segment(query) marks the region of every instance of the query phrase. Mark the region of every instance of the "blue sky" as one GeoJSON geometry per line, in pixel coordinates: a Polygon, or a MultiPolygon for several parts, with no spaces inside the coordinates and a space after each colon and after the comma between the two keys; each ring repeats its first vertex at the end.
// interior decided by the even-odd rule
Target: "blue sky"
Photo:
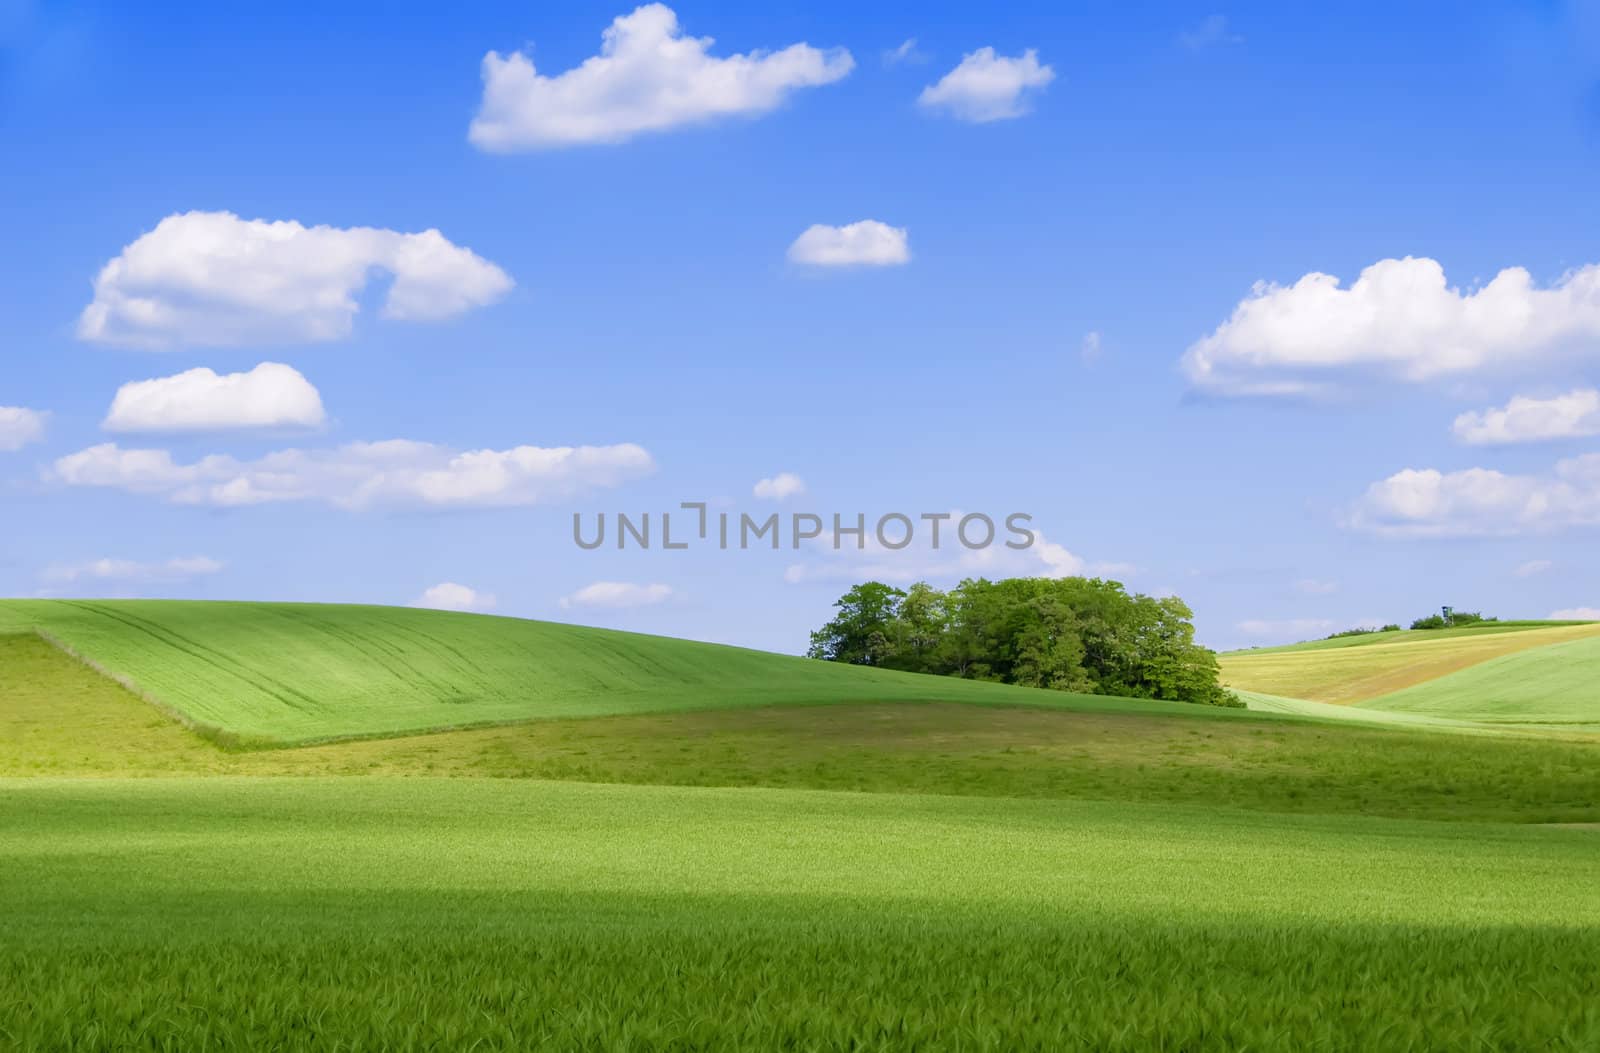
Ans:
{"type": "Polygon", "coordinates": [[[0,351],[0,411],[0,595],[127,595],[407,603],[448,582],[433,602],[494,603],[492,610],[797,651],[853,575],[1102,572],[1190,602],[1203,640],[1218,647],[1277,642],[1454,605],[1519,617],[1600,606],[1593,531],[1600,520],[1600,377],[1596,164],[1600,157],[1600,11],[1567,5],[1026,6],[673,4],[684,41],[663,60],[569,78],[632,5],[100,5],[0,2],[0,209],[7,226],[0,351]],[[661,512],[689,499],[753,513],[1028,512],[1052,548],[988,565],[962,554],[578,550],[570,538],[573,512],[661,512]],[[129,431],[104,427],[120,387],[200,370],[242,374],[281,363],[304,379],[289,391],[186,385],[149,389],[129,431]],[[821,265],[790,249],[805,230],[869,222],[865,263],[821,265]],[[533,70],[484,94],[487,53],[531,55],[533,70]],[[587,460],[522,470],[517,448],[593,447],[587,460]],[[256,258],[268,222],[332,230],[256,258]],[[351,444],[407,440],[388,475],[351,444]],[[805,488],[779,502],[752,490],[784,472],[805,488]],[[496,481],[453,459],[491,450],[496,481]],[[111,313],[99,330],[80,321],[95,303],[111,313]],[[126,451],[165,452],[155,470],[126,451]]]}

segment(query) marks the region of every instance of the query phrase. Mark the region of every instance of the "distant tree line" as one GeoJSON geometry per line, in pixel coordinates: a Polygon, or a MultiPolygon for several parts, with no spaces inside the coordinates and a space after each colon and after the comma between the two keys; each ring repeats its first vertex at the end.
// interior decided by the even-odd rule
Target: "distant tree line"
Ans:
{"type": "Polygon", "coordinates": [[[1447,619],[1442,613],[1418,618],[1412,622],[1410,628],[1416,630],[1435,629],[1449,627],[1457,627],[1482,623],[1490,623],[1498,621],[1498,617],[1486,617],[1477,612],[1453,611],[1447,619]]]}
{"type": "Polygon", "coordinates": [[[810,637],[809,657],[854,664],[1067,691],[1147,698],[1236,707],[1244,704],[1221,686],[1215,653],[1195,643],[1191,611],[1179,598],[1130,594],[1117,581],[1075,578],[968,579],[946,592],[920,582],[904,590],[874,581],[855,586],[836,602],[837,615],[810,637]]]}
{"type": "MultiPolygon", "coordinates": [[[[1442,612],[1415,619],[1408,627],[1413,630],[1428,630],[1498,622],[1498,617],[1485,616],[1478,612],[1452,611],[1448,618],[1442,612]]],[[[1390,623],[1378,628],[1360,627],[1332,633],[1325,639],[1337,639],[1347,637],[1402,631],[1398,623],[1390,623]]]]}
{"type": "Polygon", "coordinates": [[[1360,627],[1331,633],[1325,638],[1329,640],[1357,636],[1401,631],[1401,626],[1396,623],[1390,623],[1378,628],[1366,627],[1360,627]]]}

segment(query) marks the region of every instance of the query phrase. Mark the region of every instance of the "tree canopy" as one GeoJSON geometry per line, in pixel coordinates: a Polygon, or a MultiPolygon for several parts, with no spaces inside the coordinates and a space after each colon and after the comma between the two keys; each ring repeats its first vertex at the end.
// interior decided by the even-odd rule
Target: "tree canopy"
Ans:
{"type": "Polygon", "coordinates": [[[1118,581],[1072,577],[1059,578],[968,579],[946,592],[920,582],[903,590],[875,581],[855,586],[836,602],[837,615],[811,636],[809,655],[818,659],[1068,691],[1140,697],[1229,706],[1242,704],[1220,685],[1215,653],[1195,643],[1191,610],[1178,598],[1129,593],[1118,581]]]}

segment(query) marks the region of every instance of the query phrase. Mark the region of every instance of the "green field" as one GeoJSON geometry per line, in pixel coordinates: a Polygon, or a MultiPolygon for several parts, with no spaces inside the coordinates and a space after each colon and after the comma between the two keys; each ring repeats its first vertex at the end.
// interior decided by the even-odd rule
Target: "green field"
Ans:
{"type": "MultiPolygon", "coordinates": [[[[1600,740],[1578,725],[1527,728],[1284,699],[1279,714],[1063,694],[865,670],[658,638],[439,612],[288,605],[0,601],[0,1049],[816,1049],[1595,1049],[1600,1035],[1600,740]],[[48,641],[57,640],[138,689],[137,694],[48,641]],[[1371,725],[1324,719],[1323,709],[1363,716],[1371,725]]],[[[1582,678],[1589,639],[1510,655],[1553,654],[1582,678]]]]}
{"type": "Polygon", "coordinates": [[[1588,637],[1512,653],[1485,660],[1466,669],[1360,703],[1365,708],[1426,715],[1440,715],[1486,723],[1568,725],[1600,729],[1600,637],[1588,637]]]}
{"type": "Polygon", "coordinates": [[[222,603],[166,601],[0,601],[0,633],[39,631],[204,733],[228,742],[276,745],[538,719],[798,703],[949,700],[959,702],[1058,705],[1127,711],[1144,703],[844,666],[730,647],[542,622],[428,610],[341,605],[222,603]]]}
{"type": "Polygon", "coordinates": [[[444,775],[662,785],[737,786],[1183,803],[1199,799],[1233,808],[1467,821],[1600,822],[1600,779],[1589,744],[1539,738],[1473,742],[1412,729],[1352,728],[1193,706],[1154,706],[1133,712],[937,702],[751,706],[700,711],[559,719],[396,738],[365,738],[290,749],[224,750],[189,732],[121,687],[33,636],[0,637],[0,776],[336,775],[444,775]]]}
{"type": "Polygon", "coordinates": [[[1600,900],[1593,895],[1600,845],[1594,831],[1264,815],[1190,807],[981,800],[947,796],[595,786],[465,779],[226,779],[0,782],[0,974],[12,979],[0,1009],[0,1035],[17,1047],[156,1048],[178,1036],[183,1049],[336,1048],[848,1048],[1141,1049],[1593,1048],[1600,1039],[1600,900]]]}
{"type": "Polygon", "coordinates": [[[1234,652],[1220,656],[1223,679],[1256,709],[1324,718],[1460,729],[1516,728],[1600,732],[1600,623],[1493,623],[1460,628],[1361,635],[1276,648],[1234,652]]]}

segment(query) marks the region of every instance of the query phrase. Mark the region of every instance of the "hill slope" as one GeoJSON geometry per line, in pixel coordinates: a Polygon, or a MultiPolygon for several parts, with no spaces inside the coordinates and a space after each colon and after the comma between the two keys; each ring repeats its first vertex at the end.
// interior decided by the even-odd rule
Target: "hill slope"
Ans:
{"type": "MultiPolygon", "coordinates": [[[[1232,652],[1218,656],[1224,684],[1238,689],[1288,698],[1338,704],[1365,703],[1505,656],[1572,641],[1600,639],[1600,623],[1504,623],[1463,629],[1375,634],[1312,642],[1285,647],[1232,652]]],[[[1448,708],[1428,711],[1444,717],[1465,715],[1448,708]]]]}
{"type": "Polygon", "coordinates": [[[1494,724],[1537,724],[1590,726],[1600,730],[1600,636],[1591,636],[1502,655],[1435,679],[1358,703],[1364,709],[1468,720],[1494,724]]]}
{"type": "MultiPolygon", "coordinates": [[[[214,776],[417,775],[672,785],[775,787],[1020,798],[1158,801],[1281,812],[1348,813],[1461,821],[1576,822],[1600,820],[1600,770],[1592,744],[1503,735],[1443,736],[1432,732],[1269,718],[1199,707],[1143,707],[1137,713],[1072,706],[984,706],[936,701],[771,705],[529,721],[400,737],[350,739],[289,749],[224,750],[194,734],[112,681],[33,635],[0,635],[0,777],[214,776]]],[[[1375,714],[1414,723],[1427,717],[1375,714]]]]}
{"type": "Polygon", "coordinates": [[[785,703],[925,701],[1043,705],[1104,711],[1199,710],[1205,707],[1088,696],[860,668],[711,644],[526,620],[416,609],[336,605],[162,601],[0,600],[0,634],[38,631],[201,730],[226,738],[277,745],[549,718],[699,710],[785,703]]]}

